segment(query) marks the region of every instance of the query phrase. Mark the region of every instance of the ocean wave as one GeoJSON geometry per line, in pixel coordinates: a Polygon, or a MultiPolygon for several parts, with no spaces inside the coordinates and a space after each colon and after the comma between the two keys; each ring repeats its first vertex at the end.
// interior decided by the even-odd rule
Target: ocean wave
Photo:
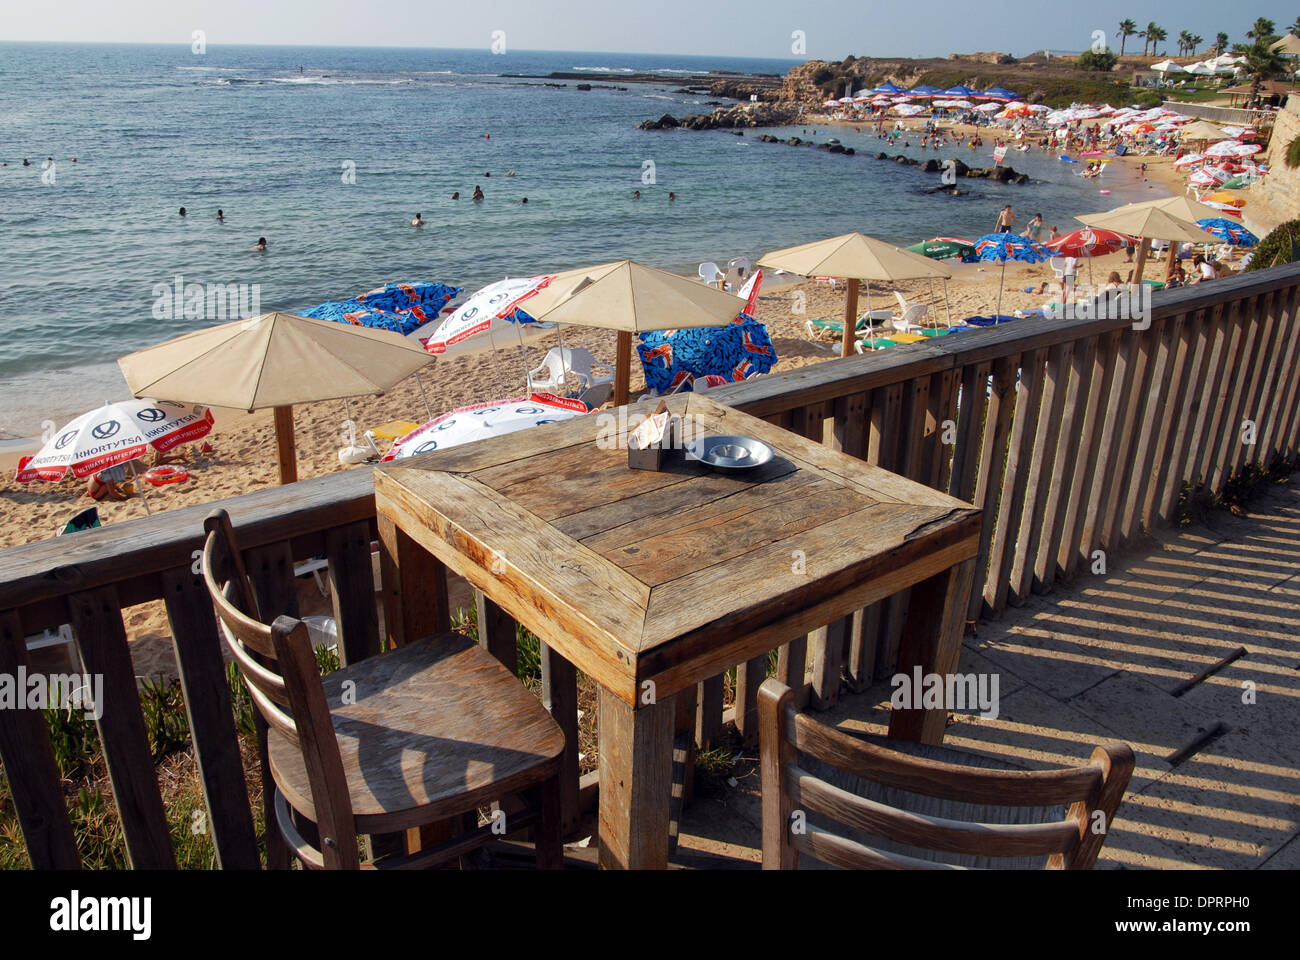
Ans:
{"type": "Polygon", "coordinates": [[[572,69],[579,72],[620,73],[634,73],[638,72],[634,68],[626,67],[592,66],[574,66],[572,69]]]}

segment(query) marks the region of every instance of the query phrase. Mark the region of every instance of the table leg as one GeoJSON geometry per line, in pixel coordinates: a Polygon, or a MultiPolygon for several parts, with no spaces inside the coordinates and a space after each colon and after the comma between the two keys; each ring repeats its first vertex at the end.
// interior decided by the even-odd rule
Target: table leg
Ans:
{"type": "Polygon", "coordinates": [[[386,637],[382,638],[385,648],[401,646],[450,629],[450,617],[445,566],[398,527],[393,520],[381,513],[377,518],[379,537],[383,605],[386,637]]]}
{"type": "MultiPolygon", "coordinates": [[[[919,666],[923,674],[945,675],[957,669],[975,563],[973,557],[912,587],[907,610],[904,635],[898,658],[898,672],[911,676],[915,667],[919,666]]],[[[891,711],[889,736],[936,745],[942,743],[948,716],[947,709],[909,709],[891,711]]]]}
{"type": "Polygon", "coordinates": [[[599,811],[599,863],[605,869],[665,869],[668,861],[673,742],[676,722],[675,697],[660,697],[656,703],[630,705],[602,688],[600,692],[599,732],[600,772],[599,811]]]}

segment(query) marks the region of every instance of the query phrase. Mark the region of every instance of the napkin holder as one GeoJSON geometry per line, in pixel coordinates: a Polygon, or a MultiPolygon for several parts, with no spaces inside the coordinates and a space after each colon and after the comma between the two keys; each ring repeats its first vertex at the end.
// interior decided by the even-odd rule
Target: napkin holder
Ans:
{"type": "Polygon", "coordinates": [[[664,463],[665,452],[672,450],[675,433],[678,426],[676,419],[668,411],[666,403],[662,402],[648,420],[628,435],[628,465],[630,469],[660,471],[664,463]],[[662,432],[655,430],[652,421],[661,414],[665,416],[662,432]]]}

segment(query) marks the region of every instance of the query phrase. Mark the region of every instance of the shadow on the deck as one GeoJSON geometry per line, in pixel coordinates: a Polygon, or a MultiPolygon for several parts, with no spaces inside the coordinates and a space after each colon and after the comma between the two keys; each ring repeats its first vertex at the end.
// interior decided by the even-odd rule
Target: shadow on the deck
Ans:
{"type": "MultiPolygon", "coordinates": [[[[1270,490],[1243,518],[1219,512],[1212,528],[1198,526],[1164,534],[1147,552],[1131,556],[1109,575],[1080,575],[1072,587],[1037,597],[965,637],[960,672],[997,674],[1001,701],[997,718],[958,713],[948,728],[945,745],[998,757],[1015,767],[1036,768],[1085,761],[1096,744],[1117,738],[1132,744],[1138,761],[1133,778],[1097,868],[1300,869],[1300,629],[1300,483],[1270,490]]],[[[733,772],[737,785],[698,799],[686,810],[677,861],[701,867],[755,867],[759,859],[761,813],[756,751],[746,751],[733,772]]],[[[817,718],[847,729],[884,733],[891,687],[884,681],[858,695],[845,694],[837,707],[817,718]]]]}

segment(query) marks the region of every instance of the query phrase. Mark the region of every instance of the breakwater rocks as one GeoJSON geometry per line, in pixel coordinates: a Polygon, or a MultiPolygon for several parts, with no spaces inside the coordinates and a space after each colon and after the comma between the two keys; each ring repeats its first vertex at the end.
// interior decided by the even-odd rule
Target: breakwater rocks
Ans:
{"type": "Polygon", "coordinates": [[[797,105],[786,103],[771,104],[747,103],[717,109],[707,114],[685,116],[679,119],[667,113],[657,120],[647,120],[638,125],[638,129],[653,130],[688,129],[695,130],[747,128],[782,125],[796,122],[798,111],[797,105]]]}
{"type": "MultiPolygon", "coordinates": [[[[981,168],[970,167],[958,159],[952,159],[953,171],[957,178],[988,179],[1009,183],[1024,184],[1030,182],[1027,174],[1017,172],[1011,166],[1000,166],[981,168]]],[[[845,147],[837,140],[819,143],[794,136],[783,139],[766,133],[755,138],[761,142],[816,148],[832,153],[855,155],[855,150],[850,147],[845,147]]],[[[937,158],[918,160],[901,154],[892,156],[882,151],[874,154],[874,159],[892,162],[903,166],[919,167],[923,173],[941,174],[948,163],[937,158]]]]}

